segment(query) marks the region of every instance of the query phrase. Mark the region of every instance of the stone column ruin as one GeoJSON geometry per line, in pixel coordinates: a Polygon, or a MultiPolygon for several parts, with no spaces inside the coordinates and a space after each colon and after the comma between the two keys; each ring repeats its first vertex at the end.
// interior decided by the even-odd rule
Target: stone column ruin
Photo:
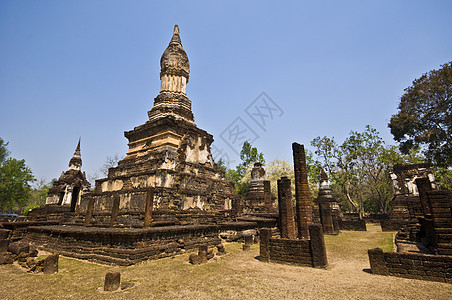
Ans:
{"type": "Polygon", "coordinates": [[[269,262],[270,260],[270,255],[269,242],[272,235],[271,229],[269,228],[263,228],[259,230],[260,244],[260,253],[259,257],[260,261],[265,262],[269,262]]]}
{"type": "Polygon", "coordinates": [[[282,238],[292,239],[296,239],[296,231],[294,219],[294,214],[293,209],[291,187],[291,181],[287,177],[283,177],[277,181],[278,189],[279,213],[280,233],[282,238]]]}
{"type": "Polygon", "coordinates": [[[104,291],[115,291],[119,289],[120,287],[120,273],[118,272],[110,272],[106,274],[104,284],[104,291]]]}
{"type": "Polygon", "coordinates": [[[312,211],[310,199],[310,194],[307,174],[307,170],[305,153],[304,146],[294,142],[292,145],[294,161],[295,184],[296,200],[296,213],[298,232],[298,238],[303,239],[309,239],[309,232],[308,227],[312,222],[312,211]]]}
{"type": "Polygon", "coordinates": [[[327,260],[326,251],[322,229],[322,224],[309,224],[308,230],[310,237],[310,244],[312,256],[312,266],[315,268],[325,268],[327,265],[327,260]]]}

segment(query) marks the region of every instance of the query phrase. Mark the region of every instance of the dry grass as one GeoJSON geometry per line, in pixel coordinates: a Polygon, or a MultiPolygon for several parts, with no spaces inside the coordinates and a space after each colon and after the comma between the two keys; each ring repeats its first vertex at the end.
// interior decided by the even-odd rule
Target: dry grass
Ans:
{"type": "Polygon", "coordinates": [[[344,232],[337,236],[326,236],[329,265],[328,270],[299,267],[269,263],[262,263],[255,258],[258,254],[258,245],[254,245],[251,251],[243,252],[239,244],[228,244],[225,249],[230,253],[217,261],[205,265],[193,266],[188,264],[188,254],[176,257],[152,261],[129,267],[115,267],[98,265],[67,258],[60,257],[60,269],[66,270],[52,275],[40,275],[28,274],[11,265],[0,266],[0,299],[56,299],[60,298],[85,299],[284,299],[449,299],[452,294],[452,285],[448,284],[374,275],[362,271],[369,268],[367,253],[368,248],[381,247],[388,251],[392,248],[392,233],[382,233],[377,226],[370,225],[367,232],[344,232]],[[138,285],[125,291],[112,293],[99,293],[98,288],[102,287],[105,273],[120,270],[122,281],[137,281],[138,285]]]}

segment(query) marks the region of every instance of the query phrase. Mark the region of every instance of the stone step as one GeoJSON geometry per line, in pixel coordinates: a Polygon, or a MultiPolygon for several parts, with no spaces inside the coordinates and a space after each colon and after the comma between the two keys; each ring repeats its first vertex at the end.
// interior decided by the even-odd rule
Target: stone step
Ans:
{"type": "Polygon", "coordinates": [[[452,249],[452,243],[438,243],[438,248],[447,249],[452,249]]]}
{"type": "Polygon", "coordinates": [[[435,232],[438,234],[452,234],[452,227],[446,227],[442,228],[435,228],[435,232]]]}
{"type": "Polygon", "coordinates": [[[438,254],[441,255],[452,255],[452,249],[448,249],[440,248],[438,250],[438,254]]]}

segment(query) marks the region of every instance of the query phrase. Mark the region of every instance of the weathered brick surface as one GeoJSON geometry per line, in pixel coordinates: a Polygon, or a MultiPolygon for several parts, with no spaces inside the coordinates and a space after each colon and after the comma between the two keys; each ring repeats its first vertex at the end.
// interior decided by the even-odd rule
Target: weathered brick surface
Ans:
{"type": "Polygon", "coordinates": [[[269,239],[269,246],[270,260],[271,262],[291,264],[303,266],[312,266],[312,256],[311,251],[310,244],[309,240],[285,239],[269,239]]]}
{"type": "Polygon", "coordinates": [[[318,268],[325,268],[327,265],[327,260],[326,251],[323,234],[322,229],[322,224],[311,224],[308,226],[310,237],[310,245],[312,257],[312,266],[318,268]]]}
{"type": "Polygon", "coordinates": [[[279,220],[279,226],[282,239],[283,238],[293,239],[296,238],[296,229],[294,220],[294,216],[292,200],[291,181],[287,177],[283,177],[277,181],[278,188],[278,192],[279,220]]]}
{"type": "Polygon", "coordinates": [[[336,233],[333,223],[332,213],[331,204],[329,203],[318,203],[320,219],[323,228],[322,228],[324,233],[327,234],[332,234],[336,233]]]}
{"type": "Polygon", "coordinates": [[[8,239],[0,239],[0,253],[5,252],[9,251],[8,250],[9,244],[10,244],[10,240],[8,239]]]}
{"type": "MultiPolygon", "coordinates": [[[[433,246],[439,254],[446,255],[452,255],[452,198],[449,193],[441,191],[426,191],[421,194],[421,198],[429,208],[429,212],[431,213],[431,228],[426,232],[428,240],[432,241],[433,246]]],[[[430,216],[426,216],[427,219],[430,216]]]]}
{"type": "Polygon", "coordinates": [[[384,252],[378,248],[369,250],[369,258],[372,271],[374,274],[395,276],[416,279],[452,283],[452,256],[440,255],[417,254],[413,253],[404,253],[384,252]]]}
{"type": "Polygon", "coordinates": [[[113,197],[113,200],[111,212],[110,226],[114,226],[117,225],[117,220],[119,212],[120,206],[120,199],[119,195],[115,194],[113,197]]]}
{"type": "Polygon", "coordinates": [[[9,236],[11,232],[11,230],[5,229],[0,229],[0,239],[8,239],[9,236]]]}
{"type": "Polygon", "coordinates": [[[367,230],[366,225],[366,221],[363,219],[348,219],[350,220],[338,219],[340,230],[346,230],[361,231],[365,231],[367,230]]]}
{"type": "Polygon", "coordinates": [[[144,219],[144,227],[146,228],[150,227],[152,220],[152,215],[154,203],[154,192],[151,188],[147,191],[146,198],[145,214],[144,219]]]}
{"type": "Polygon", "coordinates": [[[259,230],[260,246],[260,261],[267,262],[271,261],[270,260],[270,239],[272,235],[272,230],[269,228],[264,228],[259,230]]]}
{"type": "Polygon", "coordinates": [[[310,239],[297,239],[275,238],[271,238],[271,229],[266,228],[259,230],[260,240],[260,260],[264,262],[271,262],[287,264],[292,264],[301,266],[318,267],[323,268],[327,266],[327,261],[324,241],[320,224],[311,224],[309,228],[310,232],[310,239]]]}
{"type": "Polygon", "coordinates": [[[131,265],[149,259],[157,259],[172,256],[197,249],[201,245],[207,244],[211,248],[221,243],[219,236],[221,230],[240,230],[256,228],[257,223],[247,222],[237,222],[218,225],[196,225],[141,228],[137,229],[127,228],[101,228],[77,226],[42,226],[30,227],[26,239],[32,241],[46,250],[59,253],[62,255],[104,263],[120,265],[131,265]]]}
{"type": "Polygon", "coordinates": [[[312,212],[309,187],[307,175],[307,170],[304,146],[297,143],[293,143],[292,146],[293,151],[294,167],[295,181],[296,203],[296,213],[298,232],[298,238],[302,238],[309,239],[309,232],[308,227],[312,222],[312,212]]]}
{"type": "Polygon", "coordinates": [[[87,210],[84,222],[84,225],[87,226],[91,223],[92,215],[93,217],[94,203],[94,198],[90,197],[89,198],[87,202],[87,210]]]}
{"type": "Polygon", "coordinates": [[[110,272],[106,274],[104,284],[104,291],[115,291],[119,289],[120,287],[120,273],[118,272],[110,272]]]}
{"type": "Polygon", "coordinates": [[[20,242],[16,242],[14,243],[10,243],[8,249],[8,251],[14,254],[18,255],[21,253],[28,253],[29,251],[29,245],[28,243],[20,242]]]}
{"type": "MultiPolygon", "coordinates": [[[[373,274],[382,275],[389,275],[388,269],[386,265],[385,258],[382,249],[378,248],[374,248],[376,249],[369,249],[368,252],[371,269],[373,274]]],[[[397,262],[398,264],[399,260],[397,257],[397,262]]],[[[394,262],[394,259],[391,260],[394,262]]]]}
{"type": "Polygon", "coordinates": [[[59,254],[53,254],[48,256],[44,259],[43,266],[43,273],[48,274],[58,273],[58,268],[59,254]]]}

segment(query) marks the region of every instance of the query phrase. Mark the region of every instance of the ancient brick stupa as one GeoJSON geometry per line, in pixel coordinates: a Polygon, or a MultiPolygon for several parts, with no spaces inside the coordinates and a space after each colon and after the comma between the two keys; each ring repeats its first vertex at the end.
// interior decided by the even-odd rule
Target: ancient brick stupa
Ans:
{"type": "Polygon", "coordinates": [[[46,204],[55,204],[70,207],[71,212],[75,210],[76,205],[80,200],[83,194],[89,192],[90,184],[86,179],[85,173],[81,171],[82,163],[80,145],[80,138],[78,144],[72,158],[70,160],[68,170],[62,173],[58,180],[54,182],[48,193],[46,204]]]}
{"type": "Polygon", "coordinates": [[[179,31],[179,27],[175,24],[173,36],[160,61],[161,69],[160,75],[161,83],[160,92],[154,100],[154,106],[148,113],[149,118],[146,123],[124,133],[129,142],[129,149],[125,158],[119,162],[117,167],[109,169],[107,178],[96,181],[94,194],[81,201],[81,211],[86,211],[88,204],[88,198],[94,198],[94,211],[109,211],[112,207],[112,198],[119,195],[120,210],[131,212],[142,212],[145,206],[146,192],[152,188],[154,192],[154,208],[159,210],[174,211],[193,209],[209,212],[231,209],[233,197],[233,185],[225,181],[224,176],[217,167],[212,157],[210,147],[214,137],[196,126],[191,108],[191,102],[185,93],[190,74],[188,57],[182,46],[179,31]]]}
{"type": "Polygon", "coordinates": [[[338,221],[339,213],[337,210],[338,205],[337,200],[333,197],[331,189],[328,183],[328,177],[324,170],[321,168],[320,176],[320,180],[318,196],[314,201],[316,208],[316,212],[322,225],[323,233],[326,234],[338,234],[339,230],[338,221]]]}

